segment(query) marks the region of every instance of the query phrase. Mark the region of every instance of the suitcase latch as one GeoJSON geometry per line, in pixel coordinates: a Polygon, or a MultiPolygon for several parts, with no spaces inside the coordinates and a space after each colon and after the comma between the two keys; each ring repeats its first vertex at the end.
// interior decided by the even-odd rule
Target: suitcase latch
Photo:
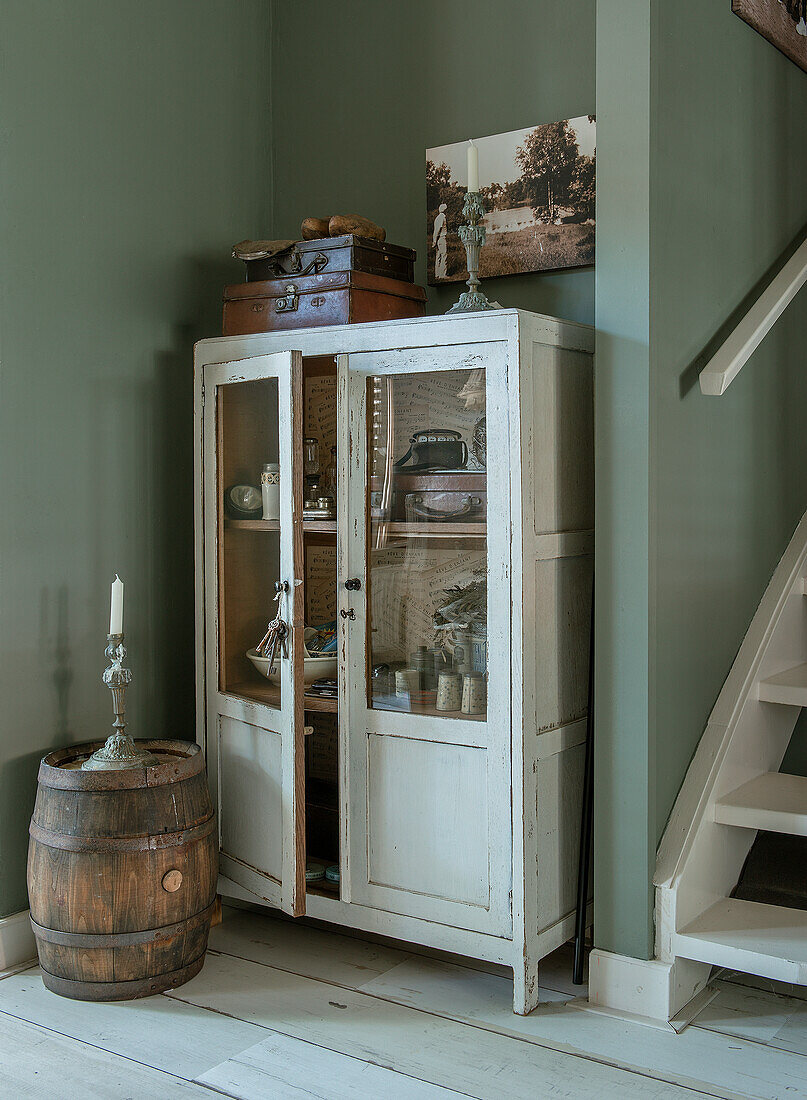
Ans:
{"type": "Polygon", "coordinates": [[[284,296],[276,298],[275,309],[277,313],[297,311],[298,306],[298,299],[297,288],[294,284],[290,283],[285,287],[286,292],[284,296]]]}

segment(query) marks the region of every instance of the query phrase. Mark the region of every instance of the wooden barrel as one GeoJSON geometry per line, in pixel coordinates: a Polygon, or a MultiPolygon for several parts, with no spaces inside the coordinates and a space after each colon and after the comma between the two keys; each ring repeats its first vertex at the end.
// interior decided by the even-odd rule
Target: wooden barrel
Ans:
{"type": "Polygon", "coordinates": [[[138,998],[184,984],[202,968],[215,899],[218,851],[215,824],[200,747],[184,741],[143,741],[138,743],[160,757],[159,765],[115,771],[81,771],[80,764],[101,742],[73,746],[45,755],[39,770],[37,798],[29,832],[28,877],[31,919],[45,985],[54,992],[70,998],[95,1001],[138,998]]]}

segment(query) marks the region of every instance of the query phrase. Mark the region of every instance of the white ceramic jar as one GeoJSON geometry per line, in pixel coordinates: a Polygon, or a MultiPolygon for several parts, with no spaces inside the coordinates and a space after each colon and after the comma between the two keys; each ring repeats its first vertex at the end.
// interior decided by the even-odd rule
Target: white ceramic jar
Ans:
{"type": "Polygon", "coordinates": [[[263,467],[261,478],[261,487],[263,511],[261,516],[265,520],[280,520],[280,475],[278,463],[266,463],[263,467]]]}

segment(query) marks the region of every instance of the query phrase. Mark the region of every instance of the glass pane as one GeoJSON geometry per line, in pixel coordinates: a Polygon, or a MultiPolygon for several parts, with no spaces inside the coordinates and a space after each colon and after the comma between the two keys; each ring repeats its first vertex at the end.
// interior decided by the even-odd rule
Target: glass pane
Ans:
{"type": "Polygon", "coordinates": [[[273,705],[280,706],[280,653],[274,661],[261,648],[268,622],[276,615],[274,583],[280,579],[280,484],[277,379],[269,379],[225,385],[218,389],[217,422],[219,523],[219,689],[273,705]]]}
{"type": "Polygon", "coordinates": [[[368,381],[368,436],[369,514],[368,549],[370,681],[367,701],[371,707],[454,717],[485,719],[487,688],[487,593],[485,373],[479,369],[370,377],[368,381]]]}

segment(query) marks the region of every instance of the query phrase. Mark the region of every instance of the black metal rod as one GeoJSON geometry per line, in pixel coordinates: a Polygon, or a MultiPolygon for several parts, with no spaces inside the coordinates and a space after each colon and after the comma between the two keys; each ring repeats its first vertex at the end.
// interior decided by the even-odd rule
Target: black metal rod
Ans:
{"type": "Polygon", "coordinates": [[[585,757],[578,870],[578,884],[575,928],[573,980],[574,984],[583,984],[587,908],[593,825],[594,766],[594,582],[592,582],[587,718],[587,736],[585,757]]]}

